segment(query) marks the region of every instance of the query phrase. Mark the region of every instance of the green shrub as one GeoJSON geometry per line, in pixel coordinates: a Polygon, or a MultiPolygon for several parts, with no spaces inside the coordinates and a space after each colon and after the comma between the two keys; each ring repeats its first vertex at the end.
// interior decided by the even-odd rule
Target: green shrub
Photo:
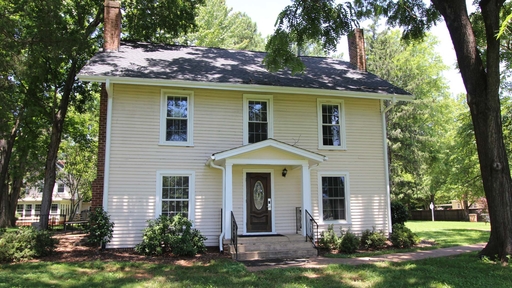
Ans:
{"type": "Polygon", "coordinates": [[[380,249],[384,247],[387,239],[383,231],[382,230],[376,231],[374,226],[372,230],[368,229],[364,231],[363,232],[361,236],[361,246],[368,250],[369,249],[380,249]]]}
{"type": "Polygon", "coordinates": [[[154,220],[148,220],[148,227],[143,230],[143,241],[135,246],[135,251],[141,254],[148,255],[161,255],[167,253],[172,253],[179,256],[192,256],[198,253],[202,253],[206,251],[206,248],[204,242],[207,238],[202,235],[198,230],[192,228],[192,222],[180,214],[178,214],[171,219],[167,215],[162,215],[154,220]]]}
{"type": "Polygon", "coordinates": [[[101,246],[110,242],[112,238],[113,234],[114,223],[110,221],[110,217],[107,212],[100,207],[98,207],[90,213],[89,220],[89,224],[85,230],[88,235],[87,242],[93,245],[101,246]]]}
{"type": "Polygon", "coordinates": [[[58,243],[58,239],[53,239],[49,231],[38,231],[30,227],[23,227],[15,231],[3,233],[0,238],[0,262],[7,262],[28,260],[44,256],[51,255],[55,249],[58,243]]]}
{"type": "Polygon", "coordinates": [[[356,252],[356,251],[359,247],[360,241],[359,237],[358,237],[348,229],[345,233],[342,229],[341,231],[342,237],[339,247],[339,251],[344,252],[342,253],[352,254],[356,252]]]}
{"type": "Polygon", "coordinates": [[[391,201],[391,212],[392,224],[404,224],[408,219],[408,211],[406,206],[400,202],[398,201],[391,201]]]}
{"type": "Polygon", "coordinates": [[[334,231],[332,223],[331,225],[328,225],[328,229],[323,231],[321,234],[321,238],[319,240],[319,247],[325,249],[330,249],[328,250],[337,249],[339,246],[340,238],[338,237],[334,231]]]}
{"type": "Polygon", "coordinates": [[[391,234],[390,235],[390,240],[395,247],[400,248],[409,248],[418,243],[419,239],[417,235],[404,225],[402,224],[394,224],[392,228],[393,230],[391,234]]]}

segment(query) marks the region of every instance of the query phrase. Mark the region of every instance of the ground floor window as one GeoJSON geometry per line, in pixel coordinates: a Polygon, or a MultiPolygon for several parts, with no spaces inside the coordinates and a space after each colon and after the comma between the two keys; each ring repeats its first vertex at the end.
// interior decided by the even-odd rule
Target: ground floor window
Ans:
{"type": "Polygon", "coordinates": [[[25,207],[25,211],[24,216],[27,217],[31,217],[32,215],[32,204],[26,204],[25,207]]]}
{"type": "Polygon", "coordinates": [[[171,171],[167,172],[158,172],[159,187],[157,192],[157,196],[160,200],[157,209],[157,215],[165,215],[172,217],[180,213],[184,216],[190,219],[193,217],[193,206],[194,184],[194,172],[174,172],[171,171]]]}
{"type": "Polygon", "coordinates": [[[41,213],[41,204],[35,204],[35,215],[40,215],[41,213]]]}
{"type": "Polygon", "coordinates": [[[23,215],[24,205],[22,204],[18,204],[17,207],[17,211],[16,211],[19,216],[19,217],[23,217],[23,215]]]}
{"type": "Polygon", "coordinates": [[[348,181],[348,174],[341,174],[337,175],[333,174],[319,173],[319,183],[321,210],[323,221],[347,221],[348,219],[349,204],[348,181]]]}
{"type": "Polygon", "coordinates": [[[50,213],[53,214],[57,214],[58,212],[58,204],[53,204],[51,205],[51,209],[50,213]]]}

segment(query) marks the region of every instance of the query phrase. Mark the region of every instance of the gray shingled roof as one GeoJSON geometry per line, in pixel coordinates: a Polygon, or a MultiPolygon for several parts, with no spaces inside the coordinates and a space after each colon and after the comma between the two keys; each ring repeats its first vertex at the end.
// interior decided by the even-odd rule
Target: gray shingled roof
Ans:
{"type": "Polygon", "coordinates": [[[319,57],[300,57],[307,68],[304,74],[293,75],[288,71],[280,71],[276,73],[268,72],[262,63],[265,53],[259,52],[230,50],[215,48],[194,47],[141,43],[122,42],[119,52],[97,53],[80,72],[78,76],[115,77],[123,77],[145,79],[180,80],[218,83],[247,84],[301,88],[310,88],[345,91],[402,95],[410,95],[409,93],[393,85],[371,73],[359,71],[348,62],[334,59],[319,57]]]}

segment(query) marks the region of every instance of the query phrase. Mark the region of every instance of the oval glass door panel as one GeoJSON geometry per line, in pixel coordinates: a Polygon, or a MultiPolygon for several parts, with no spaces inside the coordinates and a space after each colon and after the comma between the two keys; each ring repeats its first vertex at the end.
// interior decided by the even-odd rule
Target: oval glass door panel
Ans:
{"type": "Polygon", "coordinates": [[[264,190],[263,185],[261,181],[257,181],[254,186],[253,192],[254,202],[255,207],[257,210],[261,210],[262,206],[263,208],[264,200],[264,190]]]}

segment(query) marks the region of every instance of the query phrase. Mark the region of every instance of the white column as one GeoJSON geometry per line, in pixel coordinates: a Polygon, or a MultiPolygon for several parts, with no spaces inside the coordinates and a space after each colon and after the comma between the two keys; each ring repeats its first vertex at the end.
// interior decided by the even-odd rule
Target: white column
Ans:
{"type": "Polygon", "coordinates": [[[310,213],[312,213],[311,206],[312,208],[311,201],[311,183],[309,166],[307,162],[302,164],[302,232],[304,237],[306,234],[306,221],[307,221],[305,212],[306,210],[310,213]]]}
{"type": "Polygon", "coordinates": [[[225,239],[231,239],[231,212],[233,208],[233,179],[232,166],[233,164],[226,161],[225,168],[225,183],[226,187],[225,192],[225,204],[224,219],[224,223],[225,239]]]}

